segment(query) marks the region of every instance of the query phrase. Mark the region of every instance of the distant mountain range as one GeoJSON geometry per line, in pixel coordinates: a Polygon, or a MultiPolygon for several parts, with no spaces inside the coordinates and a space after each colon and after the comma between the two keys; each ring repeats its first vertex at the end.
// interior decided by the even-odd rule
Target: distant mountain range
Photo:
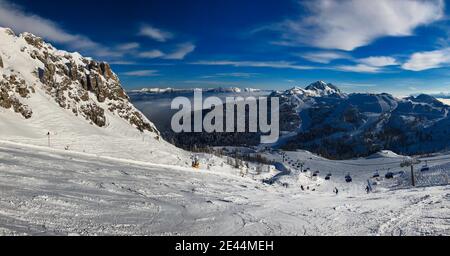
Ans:
{"type": "MultiPolygon", "coordinates": [[[[284,135],[274,147],[292,150],[305,149],[329,158],[342,159],[371,155],[382,150],[391,150],[400,154],[419,154],[428,153],[450,149],[450,119],[449,114],[450,106],[444,104],[434,97],[424,94],[403,98],[397,98],[389,94],[354,93],[348,94],[341,91],[336,85],[319,81],[302,88],[297,87],[284,91],[272,91],[270,97],[280,97],[280,127],[284,135]]],[[[175,134],[170,131],[163,131],[166,138],[185,148],[190,148],[194,146],[258,146],[258,135],[249,133],[213,134],[202,133],[198,134],[185,133],[175,134]]],[[[216,89],[217,93],[230,90],[216,89]]]]}
{"type": "Polygon", "coordinates": [[[182,93],[191,93],[197,90],[201,90],[202,92],[213,93],[236,93],[249,92],[247,93],[253,92],[270,91],[272,90],[267,90],[251,88],[226,87],[221,87],[217,88],[146,88],[134,90],[129,90],[130,93],[142,93],[159,94],[182,93]]]}
{"type": "Polygon", "coordinates": [[[446,93],[440,92],[442,93],[434,94],[427,94],[431,96],[432,96],[436,98],[446,99],[450,99],[450,93],[446,93]]]}
{"type": "Polygon", "coordinates": [[[305,149],[332,158],[347,158],[361,156],[366,156],[381,150],[390,150],[402,154],[420,154],[450,149],[450,118],[448,114],[450,107],[431,96],[423,94],[402,99],[396,98],[389,94],[354,93],[350,94],[343,93],[334,85],[320,81],[309,85],[306,89],[296,88],[282,92],[276,92],[271,95],[281,98],[282,109],[295,113],[300,117],[289,123],[282,123],[282,130],[296,133],[281,146],[286,149],[305,149]]]}

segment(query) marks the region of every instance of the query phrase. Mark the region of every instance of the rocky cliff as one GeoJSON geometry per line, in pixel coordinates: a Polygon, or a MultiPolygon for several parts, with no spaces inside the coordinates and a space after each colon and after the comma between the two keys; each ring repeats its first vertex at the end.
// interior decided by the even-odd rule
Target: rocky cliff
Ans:
{"type": "Polygon", "coordinates": [[[42,39],[30,33],[24,33],[17,36],[12,30],[0,27],[0,107],[13,110],[28,119],[33,117],[33,108],[26,104],[28,98],[33,97],[37,90],[44,92],[50,100],[56,102],[59,107],[66,109],[74,115],[82,117],[93,125],[104,127],[108,125],[106,111],[123,119],[140,131],[158,132],[154,126],[132,105],[117,76],[111,69],[110,64],[83,57],[77,53],[71,53],[58,50],[42,39]]]}

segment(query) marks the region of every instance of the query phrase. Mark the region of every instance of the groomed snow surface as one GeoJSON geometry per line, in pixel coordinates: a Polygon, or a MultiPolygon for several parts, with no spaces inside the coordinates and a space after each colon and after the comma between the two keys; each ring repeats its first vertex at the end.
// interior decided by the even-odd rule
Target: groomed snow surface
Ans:
{"type": "MultiPolygon", "coordinates": [[[[307,164],[327,172],[333,172],[332,181],[324,181],[319,178],[313,182],[301,174],[295,176],[297,181],[288,187],[264,184],[260,181],[228,172],[197,170],[187,167],[180,167],[119,159],[95,155],[0,141],[0,235],[7,235],[450,235],[449,209],[450,191],[448,186],[442,186],[393,190],[368,194],[364,192],[364,179],[375,168],[395,163],[393,158],[378,158],[347,161],[329,161],[305,152],[293,152],[288,155],[289,159],[307,159],[307,164]],[[346,184],[341,174],[348,172],[356,174],[354,183],[346,184]],[[311,190],[301,191],[298,184],[310,182],[311,190]],[[341,192],[336,196],[331,190],[337,186],[341,192]]],[[[283,179],[293,180],[293,173],[283,179]]]]}

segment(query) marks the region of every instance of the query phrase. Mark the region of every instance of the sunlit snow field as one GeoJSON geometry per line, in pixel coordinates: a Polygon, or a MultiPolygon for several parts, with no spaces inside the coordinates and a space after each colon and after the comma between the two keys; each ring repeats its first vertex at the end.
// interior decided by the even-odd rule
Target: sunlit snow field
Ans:
{"type": "Polygon", "coordinates": [[[343,163],[314,159],[310,164],[323,169],[335,170],[332,181],[319,186],[316,191],[301,191],[299,187],[294,185],[285,188],[281,186],[264,184],[259,181],[229,173],[215,173],[210,171],[171,166],[155,165],[142,162],[108,159],[95,156],[1,142],[0,144],[0,234],[5,235],[200,235],[450,235],[450,190],[448,186],[407,189],[365,194],[363,180],[377,164],[384,166],[383,162],[392,162],[391,157],[368,160],[368,168],[358,167],[350,168],[351,164],[361,165],[365,160],[347,161],[343,163]],[[339,173],[350,171],[356,174],[354,183],[346,185],[339,173]],[[336,196],[331,190],[335,185],[341,192],[336,196]]]}

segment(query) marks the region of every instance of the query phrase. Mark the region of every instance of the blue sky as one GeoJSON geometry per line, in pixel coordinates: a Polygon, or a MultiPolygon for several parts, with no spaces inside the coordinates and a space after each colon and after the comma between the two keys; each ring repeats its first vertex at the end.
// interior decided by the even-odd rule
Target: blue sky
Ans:
{"type": "Polygon", "coordinates": [[[28,31],[45,38],[57,47],[110,62],[126,88],[159,87],[226,87],[230,86],[279,89],[305,85],[317,80],[331,82],[348,92],[387,92],[399,95],[405,95],[422,92],[433,93],[450,92],[450,24],[448,18],[448,2],[441,0],[341,0],[286,1],[266,0],[160,0],[96,1],[0,0],[0,26],[11,27],[18,33],[28,31]]]}

